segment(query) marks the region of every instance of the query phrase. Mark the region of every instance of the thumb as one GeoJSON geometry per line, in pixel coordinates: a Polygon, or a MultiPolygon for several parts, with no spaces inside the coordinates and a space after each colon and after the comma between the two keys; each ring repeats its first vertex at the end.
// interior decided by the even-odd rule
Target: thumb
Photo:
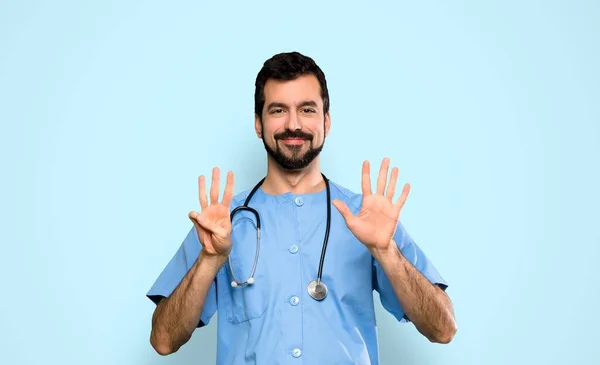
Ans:
{"type": "Polygon", "coordinates": [[[196,215],[198,216],[191,217],[195,222],[203,228],[207,230],[215,235],[219,237],[225,237],[227,234],[226,229],[222,227],[218,224],[214,222],[208,220],[204,217],[201,215],[196,215]]]}
{"type": "Polygon", "coordinates": [[[349,224],[354,217],[354,216],[346,204],[340,200],[336,199],[332,201],[332,203],[337,209],[340,213],[346,222],[346,224],[349,224]]]}
{"type": "Polygon", "coordinates": [[[197,220],[200,216],[200,213],[195,211],[193,211],[188,214],[188,217],[195,227],[197,232],[199,230],[200,226],[197,220]]]}

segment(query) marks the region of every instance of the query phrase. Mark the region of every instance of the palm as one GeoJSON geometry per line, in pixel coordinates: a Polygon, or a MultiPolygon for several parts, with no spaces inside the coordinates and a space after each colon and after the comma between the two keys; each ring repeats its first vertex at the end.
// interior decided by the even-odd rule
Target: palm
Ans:
{"type": "MultiPolygon", "coordinates": [[[[219,254],[226,253],[227,247],[228,234],[223,235],[214,232],[199,225],[198,224],[197,230],[199,239],[207,253],[214,254],[219,254]]],[[[217,205],[212,205],[203,210],[201,216],[209,222],[211,222],[223,229],[224,232],[230,232],[231,226],[229,218],[229,209],[222,204],[217,205]]]]}
{"type": "Polygon", "coordinates": [[[361,209],[357,215],[353,215],[346,205],[337,199],[333,202],[344,218],[349,229],[358,239],[370,248],[377,249],[384,249],[388,246],[395,232],[401,209],[408,195],[410,187],[407,183],[404,187],[401,196],[396,203],[392,203],[398,174],[398,169],[393,167],[392,171],[390,181],[386,192],[386,184],[389,165],[389,159],[385,158],[382,163],[377,182],[377,189],[375,194],[371,193],[370,170],[368,161],[363,162],[362,177],[362,183],[363,199],[361,209]]]}
{"type": "Polygon", "coordinates": [[[202,245],[205,252],[210,255],[221,255],[226,256],[229,252],[231,248],[231,240],[230,236],[231,228],[231,224],[229,216],[230,211],[229,206],[231,202],[233,190],[233,173],[229,172],[227,176],[227,181],[222,202],[218,203],[219,187],[219,168],[213,168],[212,179],[210,193],[210,205],[208,205],[206,194],[205,180],[204,176],[200,176],[198,180],[200,205],[202,209],[201,213],[193,211],[189,214],[189,218],[194,224],[198,233],[199,240],[202,245]]]}
{"type": "Polygon", "coordinates": [[[363,198],[362,206],[360,211],[353,222],[351,229],[353,233],[360,241],[364,242],[370,240],[377,242],[386,242],[390,240],[393,235],[398,219],[398,214],[393,207],[385,198],[375,195],[370,195],[363,198]]]}

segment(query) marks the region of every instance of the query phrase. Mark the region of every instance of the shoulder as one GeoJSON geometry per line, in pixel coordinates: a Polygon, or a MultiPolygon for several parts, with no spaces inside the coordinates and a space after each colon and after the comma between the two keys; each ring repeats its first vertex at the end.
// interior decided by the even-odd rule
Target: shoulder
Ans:
{"type": "Polygon", "coordinates": [[[244,202],[250,193],[252,189],[248,187],[248,189],[242,191],[234,195],[231,200],[230,209],[233,209],[238,206],[243,205],[244,202]]]}
{"type": "Polygon", "coordinates": [[[355,213],[359,211],[361,207],[362,203],[362,197],[363,197],[361,193],[357,193],[337,183],[330,180],[331,192],[331,200],[338,199],[342,201],[355,213]]]}

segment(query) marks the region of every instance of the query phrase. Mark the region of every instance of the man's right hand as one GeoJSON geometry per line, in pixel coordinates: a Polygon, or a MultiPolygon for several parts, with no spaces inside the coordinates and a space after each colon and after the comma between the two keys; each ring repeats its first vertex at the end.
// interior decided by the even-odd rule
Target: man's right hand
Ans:
{"type": "Polygon", "coordinates": [[[226,261],[232,246],[231,237],[230,205],[232,200],[233,190],[233,173],[229,172],[222,202],[218,203],[219,189],[219,168],[214,168],[212,172],[212,181],[210,191],[210,206],[207,201],[204,175],[198,178],[199,196],[201,212],[191,211],[189,217],[197,231],[202,250],[196,262],[188,271],[181,282],[169,296],[160,302],[154,312],[152,322],[151,343],[154,349],[160,354],[165,355],[175,352],[191,338],[193,332],[200,322],[208,293],[220,266],[226,261]]]}
{"type": "Polygon", "coordinates": [[[201,212],[193,211],[189,213],[189,218],[193,223],[198,233],[198,237],[202,247],[203,255],[214,256],[219,256],[224,258],[228,256],[232,246],[231,237],[230,204],[233,196],[234,174],[230,171],[227,175],[227,179],[222,202],[218,203],[220,180],[220,172],[218,166],[212,169],[212,180],[210,190],[210,206],[207,202],[205,177],[202,175],[198,177],[199,195],[199,199],[201,208],[201,212]]]}

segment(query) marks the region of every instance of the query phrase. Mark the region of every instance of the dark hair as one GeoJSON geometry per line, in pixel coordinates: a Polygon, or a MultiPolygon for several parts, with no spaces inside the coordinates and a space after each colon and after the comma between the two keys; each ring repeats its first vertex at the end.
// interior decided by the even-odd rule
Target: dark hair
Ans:
{"type": "Polygon", "coordinates": [[[268,79],[283,80],[293,80],[301,76],[309,74],[315,75],[318,80],[320,85],[322,101],[323,101],[324,113],[328,113],[330,104],[326,80],[323,72],[313,59],[296,52],[291,52],[277,54],[265,61],[257,76],[255,84],[255,112],[262,120],[262,112],[265,102],[264,87],[268,79]]]}

